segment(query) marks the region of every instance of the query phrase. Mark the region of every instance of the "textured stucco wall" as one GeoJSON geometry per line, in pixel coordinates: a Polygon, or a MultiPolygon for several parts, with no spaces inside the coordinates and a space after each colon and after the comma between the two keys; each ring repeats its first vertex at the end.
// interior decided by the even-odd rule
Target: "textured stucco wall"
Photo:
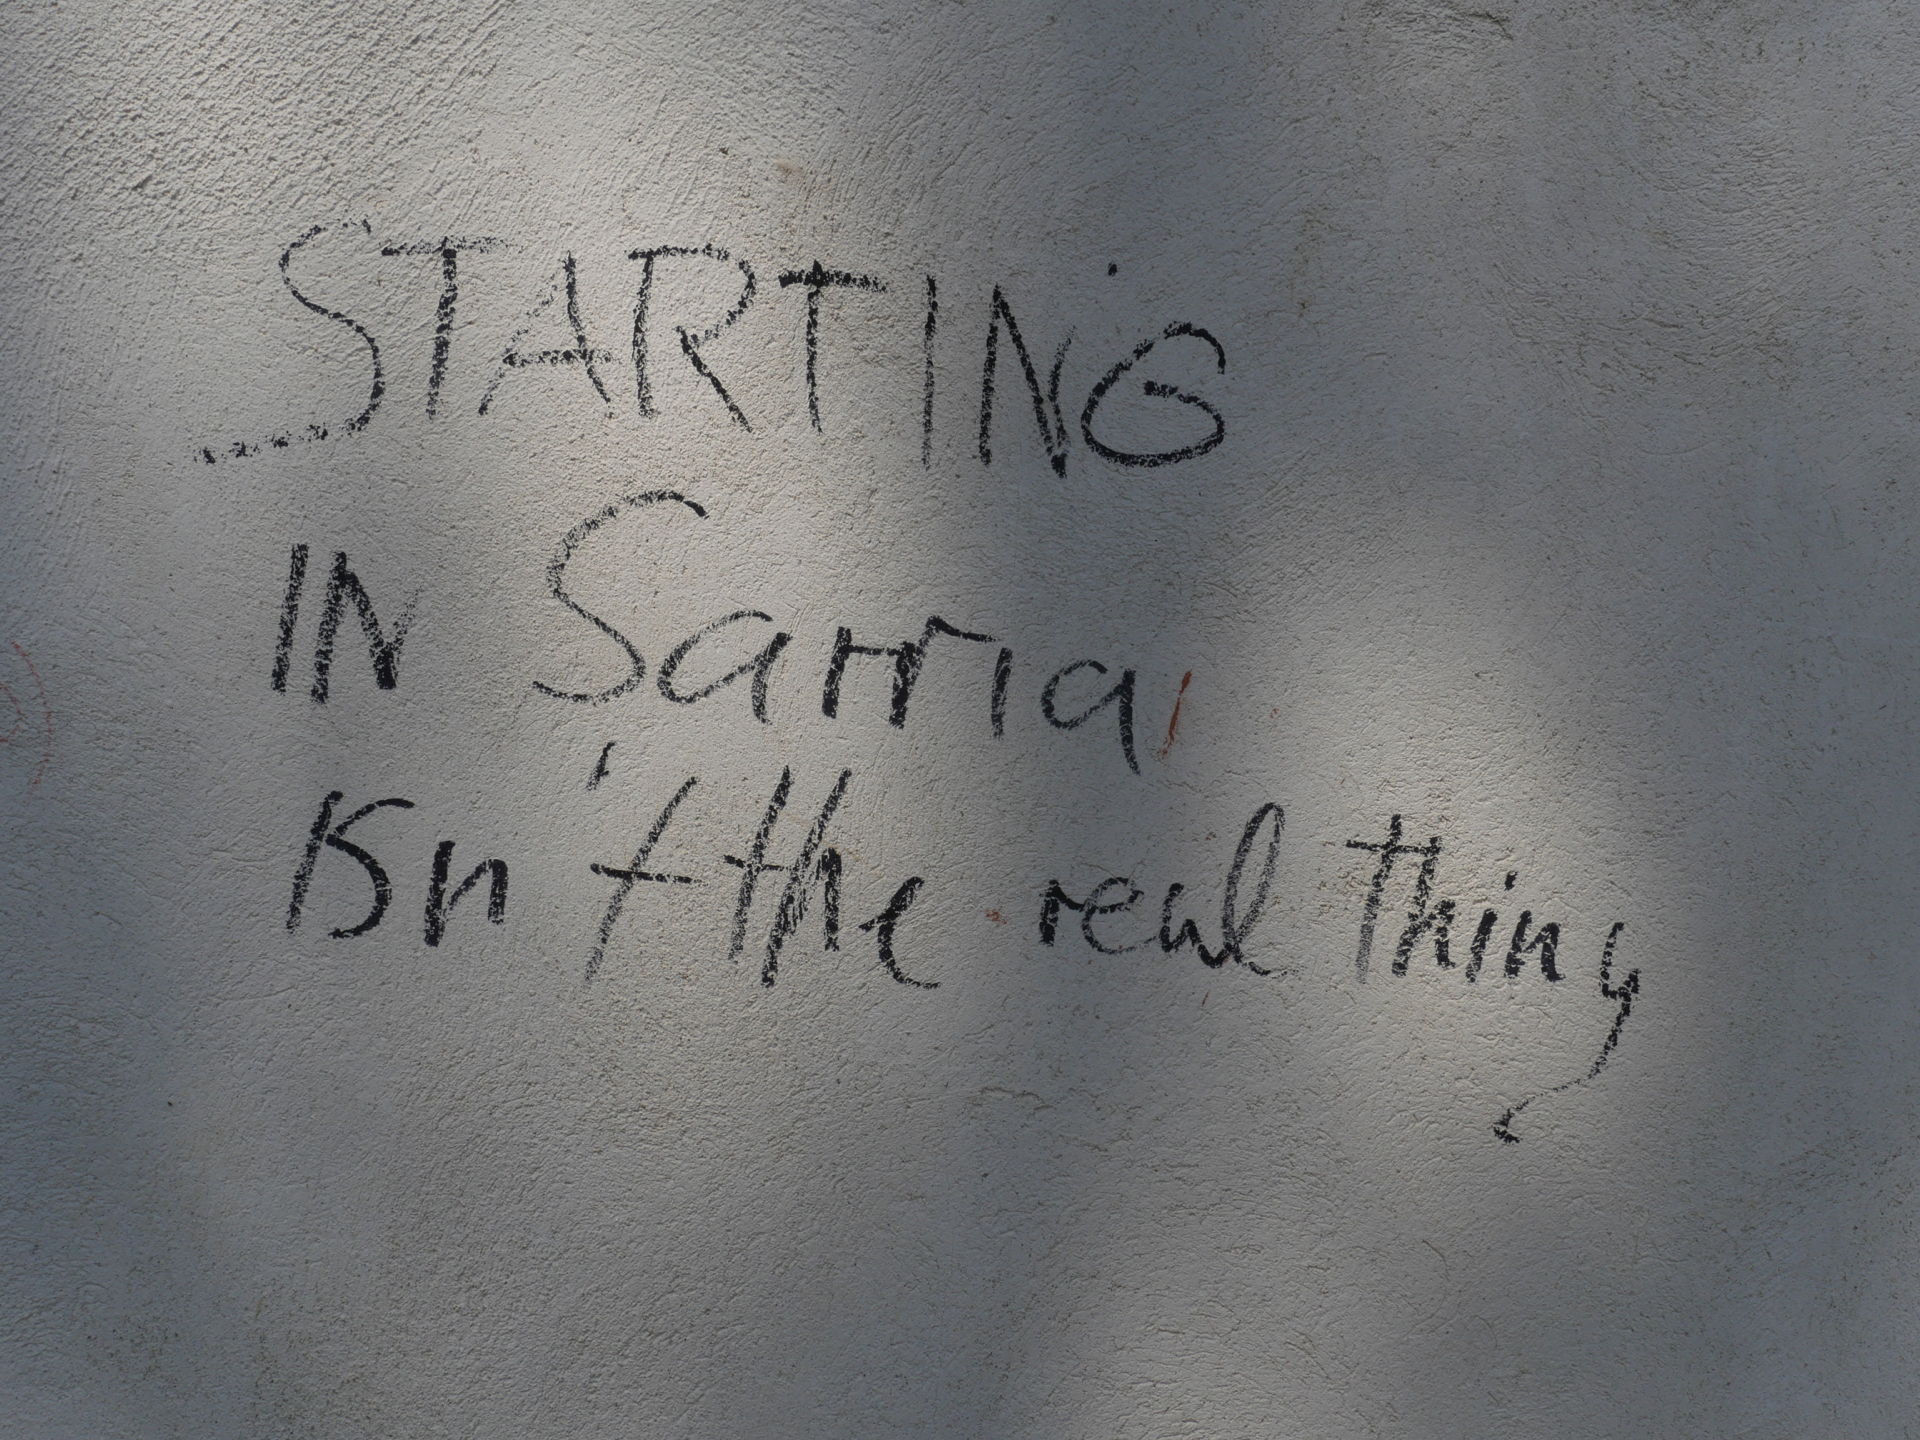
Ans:
{"type": "Polygon", "coordinates": [[[0,13],[4,466],[0,503],[0,1402],[8,1435],[49,1436],[1869,1436],[1916,1434],[1916,580],[1920,34],[1898,6],[1764,3],[740,6],[21,4],[0,13]],[[982,460],[982,376],[993,347],[991,463],[982,460]]]}

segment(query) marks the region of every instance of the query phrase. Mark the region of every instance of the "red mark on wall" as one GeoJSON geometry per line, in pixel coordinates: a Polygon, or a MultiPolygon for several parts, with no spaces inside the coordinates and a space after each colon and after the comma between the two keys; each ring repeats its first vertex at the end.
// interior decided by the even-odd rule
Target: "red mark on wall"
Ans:
{"type": "MultiPolygon", "coordinates": [[[[51,760],[52,738],[51,710],[40,678],[29,654],[15,641],[11,647],[24,664],[32,680],[34,692],[31,698],[40,712],[41,751],[40,762],[31,786],[37,786],[51,760]]],[[[34,738],[28,707],[9,685],[0,679],[0,694],[14,713],[12,725],[0,739],[0,744],[13,744],[34,738]]]]}
{"type": "Polygon", "coordinates": [[[1162,761],[1166,760],[1176,737],[1184,695],[1194,673],[1190,670],[1184,674],[1169,723],[1165,742],[1157,753],[1158,758],[1162,761]]]}
{"type": "Polygon", "coordinates": [[[997,910],[989,909],[984,912],[987,918],[994,923],[1003,925],[1007,923],[1003,915],[997,910]]]}

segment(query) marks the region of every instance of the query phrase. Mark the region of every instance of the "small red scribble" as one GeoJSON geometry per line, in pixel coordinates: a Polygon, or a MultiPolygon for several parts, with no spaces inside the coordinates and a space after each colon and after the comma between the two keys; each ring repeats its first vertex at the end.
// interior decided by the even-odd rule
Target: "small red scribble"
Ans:
{"type": "MultiPolygon", "coordinates": [[[[40,764],[30,788],[37,787],[51,759],[52,741],[52,726],[50,706],[47,701],[43,684],[29,655],[16,641],[11,646],[25,664],[34,682],[42,715],[44,739],[40,764]]],[[[0,744],[12,743],[23,725],[29,722],[26,710],[10,688],[0,681],[0,693],[15,711],[14,725],[0,739],[0,744]]]]}
{"type": "Polygon", "coordinates": [[[1166,760],[1176,736],[1184,694],[1193,677],[1193,672],[1189,669],[1183,677],[1168,727],[1166,741],[1157,753],[1160,760],[1166,760]]]}
{"type": "Polygon", "coordinates": [[[1207,1001],[1208,996],[1210,996],[1210,991],[1203,993],[1203,998],[1201,1002],[1201,1007],[1204,1007],[1207,1001]]]}
{"type": "Polygon", "coordinates": [[[989,909],[984,912],[987,918],[994,923],[999,924],[1006,924],[1007,922],[998,910],[989,909]]]}

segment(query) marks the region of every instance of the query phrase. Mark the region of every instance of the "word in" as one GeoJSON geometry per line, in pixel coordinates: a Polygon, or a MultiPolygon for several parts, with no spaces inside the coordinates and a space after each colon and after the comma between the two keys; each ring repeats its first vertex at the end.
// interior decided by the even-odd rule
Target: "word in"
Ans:
{"type": "MultiPolygon", "coordinates": [[[[399,656],[418,600],[417,594],[401,611],[390,638],[384,631],[369,596],[356,574],[349,569],[346,552],[336,552],[325,592],[314,657],[311,699],[324,705],[329,697],[333,655],[338,628],[347,602],[351,599],[367,642],[378,688],[389,690],[397,688],[399,656]]],[[[280,615],[279,634],[270,682],[276,692],[285,692],[291,666],[291,654],[310,553],[306,544],[296,544],[291,549],[288,579],[280,615]]]]}

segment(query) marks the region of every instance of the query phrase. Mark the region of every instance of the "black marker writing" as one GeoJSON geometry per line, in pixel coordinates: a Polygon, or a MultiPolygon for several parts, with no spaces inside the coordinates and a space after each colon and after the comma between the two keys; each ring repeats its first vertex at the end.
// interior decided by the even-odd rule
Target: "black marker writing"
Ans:
{"type": "Polygon", "coordinates": [[[292,642],[296,628],[300,599],[304,583],[309,553],[307,544],[295,544],[291,550],[288,579],[280,617],[279,634],[271,677],[271,687],[277,692],[284,692],[290,667],[292,642]]]}
{"type": "MultiPolygon", "coordinates": [[[[712,244],[654,246],[625,252],[643,265],[634,297],[631,343],[639,415],[657,414],[657,283],[662,262],[677,259],[712,261],[739,271],[740,293],[715,323],[704,327],[669,324],[689,366],[718,396],[732,423],[749,432],[755,428],[706,357],[707,345],[747,315],[757,294],[754,267],[746,258],[712,244]]],[[[591,343],[582,316],[582,265],[572,251],[565,251],[549,284],[516,326],[490,376],[478,408],[481,415],[491,414],[508,373],[530,367],[579,367],[603,404],[611,403],[605,371],[610,352],[591,343]],[[564,316],[564,334],[541,349],[526,343],[535,330],[564,316]]],[[[1042,449],[1056,474],[1065,474],[1071,438],[1059,392],[1072,333],[1060,343],[1044,376],[1002,286],[990,288],[977,447],[983,464],[992,464],[994,404],[1000,394],[999,367],[1003,327],[1027,389],[1042,449]]],[[[1223,443],[1227,424],[1213,402],[1156,379],[1143,380],[1140,393],[1209,417],[1211,433],[1182,446],[1154,452],[1133,452],[1100,439],[1102,408],[1133,367],[1175,338],[1192,338],[1212,348],[1217,372],[1226,371],[1225,350],[1207,329],[1176,321],[1114,363],[1085,397],[1079,431],[1094,453],[1128,467],[1167,465],[1204,455],[1223,443]]],[[[381,406],[386,388],[382,347],[361,321],[308,295],[295,280],[296,256],[322,235],[350,227],[319,224],[293,241],[279,256],[282,284],[303,308],[349,329],[365,347],[372,372],[366,404],[355,417],[332,425],[311,423],[302,434],[282,433],[263,441],[200,447],[196,453],[207,463],[365,430],[381,406]]],[[[451,366],[453,333],[466,297],[460,285],[463,257],[513,248],[513,242],[496,236],[445,237],[382,245],[377,254],[388,259],[417,257],[438,259],[439,283],[425,403],[429,419],[440,416],[451,366]]],[[[848,288],[884,293],[890,286],[876,276],[830,270],[817,260],[806,268],[780,272],[780,285],[806,288],[805,338],[809,425],[823,429],[820,392],[822,295],[827,289],[848,288]]],[[[935,364],[940,308],[938,278],[928,273],[921,323],[920,436],[923,469],[931,466],[937,375],[935,364]]],[[[371,224],[363,219],[357,227],[371,237],[371,224]]]]}
{"type": "MultiPolygon", "coordinates": [[[[332,309],[310,298],[295,285],[290,269],[294,255],[319,236],[339,226],[315,225],[286,247],[279,260],[279,271],[286,290],[304,308],[352,331],[366,347],[372,372],[367,403],[361,412],[342,427],[346,434],[357,433],[366,427],[379,407],[384,393],[384,377],[378,342],[364,326],[344,312],[332,309]]],[[[227,450],[227,455],[237,458],[259,453],[261,446],[235,441],[227,450]]],[[[328,428],[318,423],[309,426],[301,440],[315,441],[327,438],[328,428]]],[[[289,448],[294,438],[290,432],[271,437],[266,445],[278,449],[289,448]]],[[[204,463],[213,464],[218,458],[210,447],[200,451],[204,463]]],[[[363,220],[360,227],[370,234],[370,226],[363,220]]]]}
{"type": "Polygon", "coordinates": [[[585,788],[590,791],[596,790],[601,782],[609,773],[607,760],[616,742],[610,740],[604,744],[585,788]]]}
{"type": "MultiPolygon", "coordinates": [[[[1432,931],[1436,963],[1442,968],[1453,968],[1449,947],[1451,923],[1455,910],[1455,902],[1447,898],[1428,910],[1435,873],[1442,849],[1441,836],[1432,836],[1427,846],[1416,849],[1423,857],[1405,927],[1397,944],[1392,969],[1395,975],[1407,974],[1413,949],[1423,934],[1432,931]]],[[[1390,857],[1383,857],[1383,865],[1390,865],[1390,857]]]]}
{"type": "Polygon", "coordinates": [[[635,884],[643,881],[681,885],[699,884],[699,880],[683,875],[648,872],[643,868],[669,825],[676,810],[697,783],[697,777],[689,777],[662,809],[628,867],[616,868],[596,863],[589,865],[592,871],[615,879],[619,882],[603,916],[585,971],[585,981],[590,983],[602,964],[612,931],[635,884]]]}
{"type": "Polygon", "coordinates": [[[1493,1126],[1494,1133],[1505,1143],[1520,1143],[1521,1137],[1511,1132],[1511,1125],[1515,1118],[1534,1101],[1566,1090],[1596,1078],[1618,1045],[1624,1025],[1631,1014],[1634,999],[1640,992],[1640,971],[1635,969],[1617,986],[1611,985],[1611,965],[1618,937],[1625,928],[1625,922],[1615,922],[1611,927],[1604,946],[1600,967],[1599,989],[1603,998],[1618,1002],[1618,1010],[1598,1055],[1584,1074],[1531,1096],[1506,1110],[1493,1126]]]}
{"type": "Polygon", "coordinates": [[[1076,662],[1055,673],[1043,688],[1041,699],[1042,714],[1051,726],[1063,730],[1073,730],[1110,705],[1117,705],[1120,743],[1128,766],[1136,774],[1140,773],[1134,743],[1133,704],[1135,684],[1135,670],[1125,669],[1120,681],[1075,716],[1061,717],[1056,707],[1057,692],[1063,682],[1082,669],[1091,669],[1098,675],[1107,674],[1107,667],[1100,662],[1090,659],[1076,662]]]}
{"type": "Polygon", "coordinates": [[[1181,404],[1197,408],[1211,417],[1214,426],[1212,434],[1202,441],[1169,451],[1146,453],[1125,452],[1103,444],[1093,433],[1093,420],[1110,389],[1136,363],[1147,355],[1159,341],[1187,335],[1205,342],[1214,350],[1219,374],[1225,372],[1227,362],[1223,348],[1207,330],[1182,322],[1168,325],[1161,335],[1142,342],[1130,357],[1117,363],[1091,390],[1081,416],[1080,426],[1083,439],[1094,452],[1119,464],[1138,467],[1155,467],[1205,455],[1225,439],[1225,422],[1218,409],[1197,396],[1179,391],[1169,385],[1152,381],[1143,382],[1143,393],[1153,398],[1170,398],[1181,404]]]}
{"type": "Polygon", "coordinates": [[[388,257],[436,254],[441,262],[442,285],[436,312],[436,323],[426,401],[426,413],[429,418],[437,417],[440,395],[448,363],[458,296],[458,256],[463,251],[487,253],[503,249],[506,242],[493,238],[460,239],[446,237],[437,242],[383,247],[381,254],[388,257]]]}
{"type": "Polygon", "coordinates": [[[904,699],[901,688],[899,663],[904,652],[902,647],[870,646],[855,644],[850,628],[842,626],[836,628],[836,640],[823,684],[822,699],[822,715],[828,718],[837,718],[843,679],[848,662],[852,656],[889,657],[895,659],[894,710],[904,716],[904,699]]]}
{"type": "Polygon", "coordinates": [[[915,876],[902,883],[881,912],[858,927],[863,932],[877,930],[877,954],[881,964],[897,982],[917,988],[928,989],[938,988],[940,982],[919,980],[905,973],[896,960],[893,945],[896,927],[911,906],[924,878],[915,876]]]}
{"type": "Polygon", "coordinates": [[[425,911],[425,944],[438,947],[445,930],[448,914],[457,902],[484,879],[490,879],[487,918],[493,924],[503,924],[508,890],[508,867],[504,860],[493,858],[482,861],[449,895],[446,888],[455,841],[448,840],[440,843],[435,852],[425,911]]]}
{"type": "MultiPolygon", "coordinates": [[[[1498,913],[1490,907],[1483,910],[1470,946],[1469,961],[1464,973],[1467,982],[1475,983],[1482,967],[1492,931],[1498,920],[1498,913]]],[[[1503,887],[1509,891],[1513,890],[1517,877],[1517,871],[1507,872],[1503,887]]]]}
{"type": "Polygon", "coordinates": [[[996,660],[994,680],[990,704],[990,716],[993,734],[997,738],[1004,738],[1007,693],[1012,673],[1013,650],[1004,647],[999,650],[996,660]]]}
{"type": "Polygon", "coordinates": [[[625,510],[642,508],[668,501],[677,502],[704,519],[707,513],[704,508],[675,491],[655,491],[625,496],[570,529],[548,564],[547,576],[550,592],[565,606],[618,644],[628,657],[629,674],[617,684],[597,692],[567,692],[534,680],[534,688],[543,694],[576,702],[600,703],[631,691],[643,681],[645,668],[641,653],[627,638],[599,616],[585,609],[572,598],[565,585],[565,570],[575,551],[586,539],[625,510]]]}
{"type": "Polygon", "coordinates": [[[1497,912],[1489,908],[1483,911],[1470,948],[1470,956],[1464,978],[1470,983],[1475,982],[1484,960],[1485,950],[1493,928],[1498,919],[1497,912]]]}
{"type": "MultiPolygon", "coordinates": [[[[635,301],[632,346],[640,415],[647,418],[656,414],[648,368],[647,323],[657,258],[698,256],[726,262],[731,259],[727,251],[709,244],[698,248],[660,247],[630,251],[628,258],[643,261],[642,277],[635,301]]],[[[751,432],[750,424],[721,381],[702,360],[698,349],[741,318],[753,301],[756,288],[753,267],[743,258],[731,261],[743,275],[743,288],[739,299],[716,324],[694,337],[685,327],[675,327],[683,354],[696,372],[710,384],[737,425],[751,432]]]]}
{"type": "Polygon", "coordinates": [[[1116,914],[1130,914],[1136,903],[1145,895],[1128,878],[1111,877],[1098,884],[1081,905],[1080,928],[1083,940],[1098,953],[1111,956],[1121,955],[1141,948],[1155,939],[1151,933],[1144,939],[1134,943],[1106,944],[1095,934],[1095,921],[1102,916],[1116,914]],[[1106,899],[1110,891],[1126,890],[1126,898],[1117,901],[1106,899]]]}
{"type": "MultiPolygon", "coordinates": [[[[809,831],[798,856],[787,870],[787,879],[770,933],[761,974],[761,985],[771,988],[776,982],[780,952],[787,938],[799,927],[815,877],[815,858],[821,847],[828,827],[852,777],[852,769],[843,769],[809,831]]],[[[837,927],[839,862],[837,854],[831,870],[834,919],[837,927]]]]}
{"type": "MultiPolygon", "coordinates": [[[[391,639],[386,636],[367,592],[355,573],[349,570],[346,552],[336,552],[325,596],[316,646],[311,699],[325,704],[329,695],[331,666],[338,627],[348,598],[353,602],[366,640],[378,688],[388,690],[396,688],[399,656],[418,600],[418,592],[406,605],[395,622],[391,639]]],[[[283,632],[290,639],[292,611],[283,616],[283,632]]],[[[277,657],[274,677],[284,683],[284,675],[277,657]]],[[[290,597],[297,601],[290,581],[290,597]]]]}
{"type": "Polygon", "coordinates": [[[766,863],[765,857],[773,827],[784,809],[791,791],[793,778],[790,767],[784,767],[745,861],[728,855],[727,861],[742,868],[743,874],[737,896],[728,954],[729,961],[736,960],[744,946],[746,923],[760,875],[770,869],[785,868],[766,863]]]}
{"type": "Polygon", "coordinates": [[[918,642],[905,642],[896,653],[896,670],[890,723],[896,727],[904,727],[911,693],[919,678],[931,641],[935,635],[945,635],[956,639],[983,644],[995,644],[995,636],[963,630],[934,615],[927,618],[918,642]]]}
{"type": "Polygon", "coordinates": [[[772,616],[758,610],[740,610],[714,621],[694,633],[668,654],[661,664],[657,678],[658,690],[668,700],[682,704],[690,704],[710,696],[747,673],[754,676],[751,692],[752,711],[757,720],[767,724],[767,689],[769,672],[793,636],[778,631],[757,654],[694,693],[681,693],[673,683],[679,667],[696,647],[721,629],[746,619],[756,619],[771,624],[772,616]]]}
{"type": "MultiPolygon", "coordinates": [[[[380,405],[384,392],[384,378],[378,342],[359,322],[340,311],[332,310],[308,297],[294,284],[290,270],[293,255],[319,235],[334,227],[315,225],[283,251],[279,264],[283,284],[296,301],[310,311],[351,330],[367,348],[371,374],[367,403],[361,412],[342,427],[349,434],[365,429],[380,405]]],[[[272,443],[282,447],[287,442],[283,439],[272,443]]]]}
{"type": "Polygon", "coordinates": [[[522,327],[512,335],[480,403],[478,413],[485,415],[509,369],[538,365],[581,365],[603,404],[612,403],[598,370],[598,364],[612,359],[610,352],[593,348],[587,340],[579,312],[576,265],[572,252],[563,255],[558,274],[529,312],[522,327]],[[573,342],[571,346],[525,353],[518,348],[565,288],[565,316],[573,342]]]}
{"type": "Polygon", "coordinates": [[[1208,950],[1193,919],[1184,919],[1176,930],[1173,924],[1174,907],[1187,887],[1173,883],[1165,894],[1157,934],[1132,944],[1103,941],[1093,927],[1099,916],[1130,913],[1142,894],[1129,878],[1111,876],[1083,900],[1073,899],[1054,879],[1043,890],[1038,935],[1043,945],[1054,945],[1062,908],[1079,911],[1082,939],[1099,954],[1117,955],[1136,950],[1155,938],[1164,954],[1173,955],[1191,946],[1205,967],[1220,968],[1231,960],[1264,977],[1274,972],[1246,958],[1245,941],[1268,907],[1285,821],[1283,808],[1271,801],[1259,807],[1244,828],[1225,882],[1220,914],[1221,941],[1218,950],[1208,950]],[[1259,875],[1250,892],[1243,894],[1248,865],[1261,831],[1270,825],[1270,832],[1259,875]],[[1123,889],[1127,898],[1113,901],[1105,897],[1123,889]]]}
{"type": "Polygon", "coordinates": [[[784,272],[778,278],[782,289],[795,284],[805,285],[807,294],[805,332],[806,380],[809,414],[812,427],[817,433],[822,430],[819,408],[816,376],[817,368],[820,293],[827,287],[844,287],[883,292],[887,287],[877,277],[825,270],[817,259],[809,270],[784,272]]]}
{"type": "Polygon", "coordinates": [[[1523,911],[1515,927],[1505,962],[1505,973],[1508,978],[1518,977],[1523,965],[1523,956],[1536,950],[1540,953],[1542,971],[1547,980],[1557,982],[1563,978],[1556,968],[1555,961],[1561,927],[1556,923],[1542,925],[1530,944],[1526,940],[1532,916],[1532,911],[1523,911]]]}
{"type": "Polygon", "coordinates": [[[922,420],[922,468],[930,467],[935,393],[935,339],[938,309],[936,279],[929,274],[926,278],[927,290],[927,302],[923,344],[924,372],[922,420]]]}
{"type": "Polygon", "coordinates": [[[1184,922],[1176,938],[1168,935],[1172,906],[1179,887],[1171,888],[1163,906],[1159,940],[1168,954],[1174,953],[1191,942],[1202,962],[1215,969],[1231,959],[1264,977],[1273,972],[1245,958],[1245,939],[1263,914],[1268,903],[1285,824],[1284,810],[1272,801],[1260,807],[1248,821],[1238,842],[1223,894],[1220,925],[1222,937],[1220,954],[1209,957],[1191,920],[1184,922]],[[1261,830],[1270,818],[1271,830],[1259,876],[1242,912],[1241,888],[1247,864],[1261,830]]]}
{"type": "Polygon", "coordinates": [[[413,801],[391,796],[365,805],[337,825],[330,825],[335,805],[344,797],[337,789],[326,796],[310,832],[303,859],[295,874],[286,925],[289,932],[300,928],[304,903],[322,845],[338,850],[356,861],[366,872],[374,890],[373,904],[367,916],[352,928],[336,928],[329,932],[331,938],[352,938],[379,925],[392,899],[392,887],[386,870],[369,852],[344,837],[347,830],[382,807],[413,808],[413,801]]]}
{"type": "MultiPolygon", "coordinates": [[[[837,627],[836,638],[823,685],[822,714],[829,718],[837,717],[843,681],[849,660],[855,656],[893,659],[892,696],[888,722],[897,729],[905,726],[912,693],[918,682],[933,638],[939,635],[980,644],[996,644],[992,635],[960,629],[937,615],[928,616],[917,641],[904,641],[894,646],[872,646],[856,644],[848,627],[837,627]]],[[[1012,651],[1002,649],[996,662],[994,689],[990,709],[997,736],[1004,732],[1005,684],[1010,674],[1012,651]]]]}
{"type": "Polygon", "coordinates": [[[1011,310],[998,285],[992,293],[982,376],[978,452],[983,465],[992,463],[991,436],[1000,322],[1004,321],[1027,384],[1040,437],[1056,475],[1066,474],[1068,437],[1058,402],[1061,373],[1072,336],[1065,338],[1056,352],[1045,393],[1011,310]]]}
{"type": "MultiPolygon", "coordinates": [[[[1380,859],[1367,893],[1355,963],[1357,977],[1364,982],[1367,978],[1369,960],[1376,924],[1381,907],[1384,890],[1399,856],[1416,854],[1438,859],[1440,839],[1434,836],[1427,846],[1404,846],[1399,843],[1402,832],[1402,817],[1396,813],[1390,819],[1387,839],[1379,844],[1354,840],[1346,841],[1347,848],[1377,853],[1380,859]]],[[[1404,968],[1396,963],[1396,973],[1404,973],[1404,968]]],[[[1408,941],[1409,953],[1413,941],[1408,941]]]]}

